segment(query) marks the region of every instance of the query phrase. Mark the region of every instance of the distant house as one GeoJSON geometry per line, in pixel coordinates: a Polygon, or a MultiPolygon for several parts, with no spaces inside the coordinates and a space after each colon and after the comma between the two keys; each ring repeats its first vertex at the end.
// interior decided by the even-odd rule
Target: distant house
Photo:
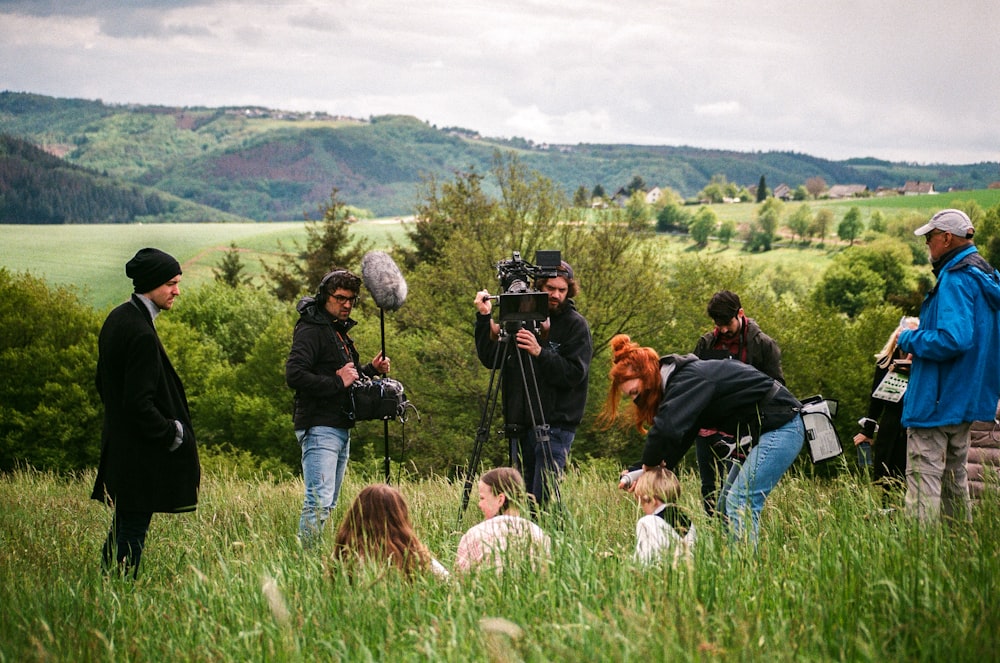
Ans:
{"type": "Polygon", "coordinates": [[[773,192],[773,197],[786,201],[790,200],[792,196],[792,192],[789,186],[783,183],[778,185],[773,192]]]}
{"type": "Polygon", "coordinates": [[[646,192],[645,197],[646,203],[651,205],[656,203],[660,200],[662,196],[662,190],[658,187],[654,186],[653,188],[646,192]]]}
{"type": "Polygon", "coordinates": [[[911,181],[907,181],[900,190],[901,195],[928,195],[938,193],[934,190],[933,182],[911,181]]]}
{"type": "Polygon", "coordinates": [[[829,188],[826,195],[831,199],[839,199],[866,196],[869,190],[867,186],[862,184],[849,184],[845,185],[834,185],[829,188]]]}

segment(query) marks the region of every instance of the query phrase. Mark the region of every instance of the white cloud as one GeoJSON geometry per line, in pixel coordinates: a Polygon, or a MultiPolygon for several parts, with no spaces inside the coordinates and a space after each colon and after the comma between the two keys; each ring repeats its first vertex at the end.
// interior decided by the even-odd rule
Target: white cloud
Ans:
{"type": "Polygon", "coordinates": [[[0,0],[0,88],[109,101],[206,106],[248,104],[355,115],[406,113],[441,126],[459,125],[495,136],[521,135],[537,142],[617,142],[675,144],[737,149],[787,149],[833,158],[868,156],[920,162],[967,162],[1000,159],[1000,93],[993,81],[1000,51],[993,29],[1000,23],[1000,2],[974,0],[945,8],[900,0],[848,0],[832,5],[803,4],[789,0],[627,0],[617,3],[594,0],[425,1],[407,4],[388,0],[284,0],[240,2],[233,0],[139,0],[123,5],[117,0],[0,0]]]}
{"type": "Polygon", "coordinates": [[[697,115],[702,115],[710,117],[715,117],[734,116],[739,114],[742,109],[739,101],[722,101],[713,103],[699,104],[695,105],[694,112],[697,115]]]}

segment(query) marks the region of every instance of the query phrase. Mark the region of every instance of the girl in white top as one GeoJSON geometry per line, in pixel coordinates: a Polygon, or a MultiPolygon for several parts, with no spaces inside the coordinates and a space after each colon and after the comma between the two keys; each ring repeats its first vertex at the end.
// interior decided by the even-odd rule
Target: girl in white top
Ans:
{"type": "Polygon", "coordinates": [[[633,491],[639,505],[645,515],[640,518],[636,526],[636,560],[643,563],[653,563],[663,559],[671,559],[675,564],[678,559],[690,557],[696,538],[694,525],[676,504],[680,496],[680,484],[674,473],[663,466],[643,473],[636,482],[633,491]]]}
{"type": "Polygon", "coordinates": [[[551,549],[550,539],[536,524],[521,516],[517,504],[524,504],[526,493],[524,480],[516,468],[502,467],[488,471],[482,475],[478,484],[479,498],[478,504],[484,516],[484,521],[470,528],[463,536],[459,544],[455,565],[456,572],[464,572],[484,567],[502,570],[507,555],[517,555],[519,559],[529,558],[533,564],[547,558],[551,549]]]}

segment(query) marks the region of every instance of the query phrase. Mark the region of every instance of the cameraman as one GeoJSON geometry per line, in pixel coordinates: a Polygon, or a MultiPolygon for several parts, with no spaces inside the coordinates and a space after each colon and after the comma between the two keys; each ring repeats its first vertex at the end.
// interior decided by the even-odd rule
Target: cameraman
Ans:
{"type": "Polygon", "coordinates": [[[520,357],[513,354],[503,363],[503,352],[497,352],[502,328],[492,317],[492,300],[488,291],[482,290],[475,295],[476,312],[475,335],[477,354],[484,366],[493,370],[503,364],[503,412],[513,465],[523,473],[529,492],[541,506],[549,500],[552,490],[548,483],[549,475],[559,476],[564,471],[576,429],[583,417],[587,394],[589,366],[592,358],[591,334],[586,319],[578,312],[572,299],[579,291],[571,266],[562,260],[554,277],[536,279],[535,287],[548,295],[548,317],[537,332],[521,327],[509,341],[515,343],[520,357]],[[536,440],[534,426],[544,424],[549,426],[549,442],[536,440]],[[540,403],[534,400],[536,381],[540,403]],[[521,359],[525,363],[522,377],[521,359]]]}
{"type": "Polygon", "coordinates": [[[295,392],[293,421],[295,434],[300,444],[305,495],[299,523],[299,538],[305,548],[318,542],[329,514],[336,505],[349,457],[350,429],[355,427],[348,390],[361,374],[372,376],[389,372],[390,360],[379,353],[370,363],[359,368],[359,355],[348,332],[357,322],[349,317],[357,301],[361,283],[360,277],[344,269],[336,269],[326,274],[319,284],[316,295],[302,298],[296,307],[300,315],[294,329],[291,349],[286,362],[286,382],[295,392]]]}

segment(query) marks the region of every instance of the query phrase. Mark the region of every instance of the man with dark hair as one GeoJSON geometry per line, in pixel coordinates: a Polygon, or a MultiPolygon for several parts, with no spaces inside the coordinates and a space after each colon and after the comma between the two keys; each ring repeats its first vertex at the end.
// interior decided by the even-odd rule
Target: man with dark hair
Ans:
{"type": "Polygon", "coordinates": [[[924,237],[937,281],[922,303],[918,329],[898,328],[898,344],[902,351],[913,355],[910,378],[904,397],[902,424],[907,427],[906,512],[924,522],[935,522],[940,516],[971,521],[971,505],[966,467],[972,422],[993,419],[1000,392],[1000,361],[997,350],[1000,345],[1000,275],[979,253],[973,242],[974,226],[962,210],[946,209],[935,214],[928,223],[915,230],[915,235],[924,237]]]}
{"type": "Polygon", "coordinates": [[[358,298],[361,278],[345,269],[336,269],[324,275],[315,295],[302,298],[296,306],[300,316],[294,328],[292,345],[286,363],[286,384],[295,391],[293,422],[295,434],[300,444],[305,494],[299,525],[299,537],[303,547],[310,548],[318,542],[331,511],[336,505],[349,458],[350,432],[355,423],[348,390],[361,374],[372,376],[389,372],[390,360],[379,353],[370,363],[360,367],[359,355],[348,332],[357,323],[349,317],[358,298]]]}
{"type": "MultiPolygon", "coordinates": [[[[518,357],[510,357],[503,366],[503,410],[512,463],[524,475],[528,491],[539,504],[545,504],[554,490],[554,482],[564,471],[576,429],[583,417],[587,394],[589,367],[592,357],[592,342],[588,322],[576,309],[572,298],[579,292],[570,264],[562,261],[554,277],[538,279],[534,287],[548,295],[548,317],[542,324],[538,334],[525,327],[520,328],[512,339],[525,362],[523,375],[518,357]],[[534,426],[543,422],[548,425],[548,441],[537,438],[534,426]],[[540,404],[533,402],[535,381],[540,404]],[[539,404],[541,412],[532,411],[539,404]],[[525,375],[529,385],[525,389],[525,375]]],[[[488,290],[476,293],[477,316],[474,330],[478,357],[486,368],[498,368],[503,356],[496,351],[502,327],[491,317],[492,303],[488,290]]]]}
{"type": "MultiPolygon", "coordinates": [[[[746,317],[738,294],[728,290],[720,290],[713,295],[707,307],[707,313],[715,324],[714,328],[700,337],[693,352],[701,359],[734,359],[753,366],[770,377],[784,384],[785,380],[781,366],[781,352],[776,342],[762,331],[753,319],[746,317]]],[[[716,496],[721,489],[732,466],[732,457],[740,455],[738,440],[723,432],[711,429],[700,429],[696,441],[696,449],[704,508],[708,515],[714,515],[716,496]]]]}
{"type": "Polygon", "coordinates": [[[171,309],[179,291],[182,269],[175,258],[155,248],[143,248],[125,266],[126,275],[133,280],[134,295],[110,312],[100,332],[96,385],[105,408],[100,463],[91,497],[114,507],[113,520],[102,550],[103,569],[136,578],[148,528],[154,512],[176,513],[196,510],[200,481],[200,464],[185,392],[158,337],[154,322],[159,312],[171,309]]]}

